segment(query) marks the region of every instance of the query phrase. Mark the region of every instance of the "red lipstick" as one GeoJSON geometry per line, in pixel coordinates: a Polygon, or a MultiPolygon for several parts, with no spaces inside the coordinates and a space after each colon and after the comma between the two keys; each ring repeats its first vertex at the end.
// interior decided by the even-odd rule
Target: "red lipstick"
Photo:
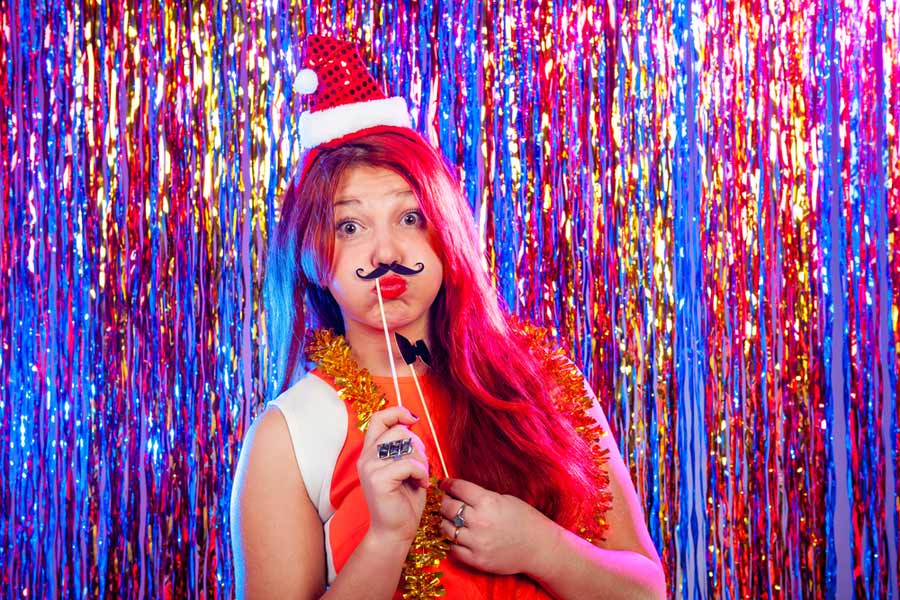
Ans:
{"type": "MultiPolygon", "coordinates": [[[[397,275],[391,274],[380,278],[379,283],[381,290],[382,299],[389,300],[394,299],[402,295],[407,289],[407,283],[405,279],[397,275]]],[[[373,293],[377,293],[376,288],[372,288],[373,293]]]]}

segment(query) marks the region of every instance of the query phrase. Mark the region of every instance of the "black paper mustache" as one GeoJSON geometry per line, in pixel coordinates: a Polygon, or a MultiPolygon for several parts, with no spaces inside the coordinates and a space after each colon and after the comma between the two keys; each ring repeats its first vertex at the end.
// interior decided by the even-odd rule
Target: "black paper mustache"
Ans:
{"type": "Polygon", "coordinates": [[[365,275],[362,267],[356,270],[357,276],[365,280],[377,279],[386,273],[392,271],[401,275],[414,275],[421,272],[425,267],[423,263],[416,263],[417,269],[407,267],[395,261],[391,264],[381,263],[371,272],[365,275]]]}

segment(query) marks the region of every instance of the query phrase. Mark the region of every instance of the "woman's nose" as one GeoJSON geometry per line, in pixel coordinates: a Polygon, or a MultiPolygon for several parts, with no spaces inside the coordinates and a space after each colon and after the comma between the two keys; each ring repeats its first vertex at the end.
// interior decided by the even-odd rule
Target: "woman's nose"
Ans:
{"type": "Polygon", "coordinates": [[[397,241],[389,230],[380,230],[375,237],[374,244],[372,251],[372,267],[377,266],[382,263],[389,264],[396,262],[402,263],[402,251],[397,241]]]}

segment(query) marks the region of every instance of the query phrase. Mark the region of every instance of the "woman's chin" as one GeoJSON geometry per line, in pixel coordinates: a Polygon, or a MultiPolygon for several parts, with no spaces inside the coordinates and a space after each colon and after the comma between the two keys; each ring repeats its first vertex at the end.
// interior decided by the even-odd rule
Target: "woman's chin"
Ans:
{"type": "MultiPolygon", "coordinates": [[[[386,308],[385,313],[385,320],[389,331],[402,330],[416,323],[418,320],[427,317],[424,315],[410,315],[406,310],[391,311],[386,308]]],[[[367,323],[371,328],[381,331],[384,327],[379,313],[374,319],[369,319],[367,323]]]]}

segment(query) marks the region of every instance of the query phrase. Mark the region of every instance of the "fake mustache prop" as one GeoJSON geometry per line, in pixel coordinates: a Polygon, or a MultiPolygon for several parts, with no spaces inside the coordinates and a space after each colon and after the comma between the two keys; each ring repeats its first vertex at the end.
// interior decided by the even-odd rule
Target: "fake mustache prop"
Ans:
{"type": "Polygon", "coordinates": [[[365,275],[362,268],[357,269],[356,273],[359,278],[366,280],[376,279],[389,272],[393,272],[402,275],[408,276],[420,273],[425,267],[423,263],[416,263],[416,269],[404,266],[396,261],[390,264],[380,263],[374,270],[365,275]]]}

